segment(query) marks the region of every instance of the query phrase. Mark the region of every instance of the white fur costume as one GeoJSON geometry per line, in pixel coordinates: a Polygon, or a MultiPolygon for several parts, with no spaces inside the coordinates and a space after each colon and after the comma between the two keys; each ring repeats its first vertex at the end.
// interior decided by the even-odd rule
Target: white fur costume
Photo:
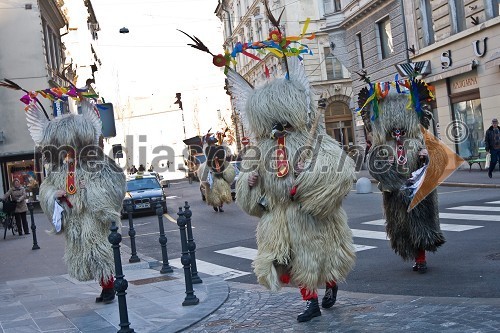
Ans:
{"type": "Polygon", "coordinates": [[[290,79],[277,79],[256,90],[230,69],[228,73],[229,87],[247,131],[253,135],[251,147],[247,149],[243,158],[241,171],[237,184],[236,201],[246,213],[260,218],[257,230],[258,254],[253,263],[255,273],[260,283],[273,291],[281,287],[280,275],[290,274],[292,282],[313,292],[327,281],[343,281],[354,265],[355,257],[351,231],[347,224],[347,217],[341,205],[343,199],[349,192],[355,179],[353,162],[344,152],[336,141],[327,135],[323,125],[319,127],[313,145],[314,155],[306,161],[306,169],[295,178],[294,169],[301,149],[308,143],[313,119],[317,112],[302,65],[297,58],[289,58],[290,79]],[[271,129],[276,122],[284,124],[288,122],[292,127],[286,136],[287,159],[290,167],[289,173],[283,177],[277,177],[272,156],[277,146],[276,140],[270,138],[271,129]],[[259,174],[258,185],[249,188],[248,179],[254,170],[259,174]],[[290,191],[295,184],[297,189],[294,199],[290,199],[290,191]]]}
{"type": "Polygon", "coordinates": [[[113,220],[120,226],[120,212],[125,192],[125,175],[118,165],[99,150],[98,139],[101,133],[101,122],[93,110],[93,105],[88,101],[82,100],[82,115],[68,114],[49,121],[45,119],[34,105],[30,105],[27,114],[28,124],[32,138],[41,148],[46,162],[50,163],[50,170],[40,187],[40,205],[51,221],[57,191],[66,189],[66,181],[68,173],[68,165],[64,160],[65,154],[59,155],[65,145],[73,148],[76,153],[76,167],[75,171],[76,193],[66,195],[73,208],[63,203],[64,211],[63,215],[66,244],[65,258],[70,276],[81,281],[93,279],[105,281],[112,277],[114,266],[112,247],[107,238],[110,233],[109,229],[113,220]],[[102,154],[94,155],[94,151],[100,151],[102,154]]]}

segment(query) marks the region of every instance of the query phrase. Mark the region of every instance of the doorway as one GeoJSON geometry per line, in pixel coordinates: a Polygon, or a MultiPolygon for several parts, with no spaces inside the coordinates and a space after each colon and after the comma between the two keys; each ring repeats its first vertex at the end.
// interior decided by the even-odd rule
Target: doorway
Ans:
{"type": "Polygon", "coordinates": [[[352,113],[347,103],[343,101],[334,101],[327,106],[325,110],[325,125],[327,134],[329,135],[339,142],[343,148],[347,150],[349,146],[354,145],[354,128],[353,124],[352,113]]]}

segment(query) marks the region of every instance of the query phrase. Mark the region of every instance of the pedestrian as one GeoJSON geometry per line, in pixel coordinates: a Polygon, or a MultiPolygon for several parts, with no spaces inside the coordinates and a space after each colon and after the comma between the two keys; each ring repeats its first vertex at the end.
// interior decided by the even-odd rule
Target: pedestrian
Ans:
{"type": "Polygon", "coordinates": [[[19,178],[14,178],[13,182],[13,186],[7,191],[3,197],[3,200],[6,200],[10,197],[12,201],[16,202],[15,214],[15,218],[19,235],[21,236],[23,234],[23,230],[26,235],[30,234],[26,215],[27,215],[28,208],[26,202],[27,195],[25,189],[21,185],[19,178]]]}
{"type": "Polygon", "coordinates": [[[492,125],[487,129],[485,136],[485,149],[487,153],[489,153],[491,158],[488,173],[489,178],[492,178],[492,173],[498,161],[500,165],[500,130],[498,127],[498,119],[493,117],[492,121],[492,125]]]}
{"type": "Polygon", "coordinates": [[[130,174],[134,174],[138,172],[137,167],[136,169],[135,165],[132,165],[129,171],[130,174]]]}
{"type": "Polygon", "coordinates": [[[138,167],[138,172],[145,172],[146,170],[146,169],[143,164],[140,164],[139,169],[138,167]]]}

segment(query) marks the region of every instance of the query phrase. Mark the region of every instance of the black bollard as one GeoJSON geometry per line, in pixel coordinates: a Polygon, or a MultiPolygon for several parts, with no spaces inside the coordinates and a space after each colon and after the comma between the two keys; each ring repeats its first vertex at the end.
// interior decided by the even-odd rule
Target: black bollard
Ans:
{"type": "Polygon", "coordinates": [[[173,271],[169,264],[166,243],[167,245],[167,238],[165,235],[164,227],[163,222],[163,208],[159,202],[156,206],[156,213],[158,216],[160,234],[159,241],[160,245],[161,243],[162,257],[163,265],[160,271],[161,274],[168,273],[172,273],[173,271]]]}
{"type": "Polygon", "coordinates": [[[178,217],[177,222],[180,230],[181,244],[182,249],[181,262],[183,265],[184,273],[185,277],[186,295],[184,302],[182,304],[183,306],[194,305],[198,304],[199,300],[194,294],[192,278],[191,271],[191,260],[190,255],[188,251],[186,231],[186,225],[187,219],[184,217],[186,212],[182,212],[182,207],[179,207],[178,217]]]}
{"type": "Polygon", "coordinates": [[[118,297],[119,312],[120,320],[120,329],[117,333],[133,333],[134,331],[130,326],[126,301],[126,290],[128,287],[128,283],[123,274],[120,251],[120,243],[122,239],[121,234],[117,232],[118,228],[115,221],[112,221],[111,232],[109,236],[108,235],[108,240],[112,245],[114,257],[115,269],[115,275],[114,288],[118,297]]]}
{"type": "Polygon", "coordinates": [[[192,283],[194,284],[203,283],[202,279],[198,275],[195,255],[196,245],[194,241],[193,236],[191,221],[192,211],[189,209],[190,207],[187,201],[185,201],[184,211],[184,215],[186,219],[187,229],[187,244],[191,261],[191,269],[192,283]]]}
{"type": "Polygon", "coordinates": [[[33,242],[32,250],[40,249],[39,245],[38,247],[36,232],[36,225],[34,219],[34,215],[33,211],[34,209],[34,205],[32,201],[28,201],[28,208],[30,213],[31,223],[31,228],[32,232],[33,242]]]}
{"type": "Polygon", "coordinates": [[[140,261],[140,259],[137,255],[136,247],[135,238],[136,233],[133,224],[133,205],[132,200],[128,199],[127,199],[125,204],[128,215],[129,229],[128,234],[130,238],[131,248],[131,256],[129,260],[129,263],[135,263],[140,261]]]}

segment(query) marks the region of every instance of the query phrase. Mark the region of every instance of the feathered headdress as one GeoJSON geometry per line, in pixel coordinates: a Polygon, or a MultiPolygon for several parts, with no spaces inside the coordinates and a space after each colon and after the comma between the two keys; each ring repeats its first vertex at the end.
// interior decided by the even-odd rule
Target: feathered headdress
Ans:
{"type": "Polygon", "coordinates": [[[412,77],[407,79],[399,79],[397,74],[394,81],[390,82],[380,82],[372,83],[364,71],[358,74],[364,82],[365,81],[369,86],[362,88],[358,95],[358,111],[365,121],[374,121],[378,118],[381,111],[379,104],[388,94],[391,88],[396,89],[397,93],[407,95],[408,101],[406,108],[408,110],[414,110],[422,121],[424,121],[424,116],[427,116],[422,108],[423,104],[435,99],[434,91],[434,87],[422,81],[412,77]],[[368,107],[371,106],[371,115],[368,107]]]}
{"type": "Polygon", "coordinates": [[[41,143],[43,139],[43,132],[50,119],[46,111],[38,97],[41,96],[52,101],[61,100],[66,101],[70,98],[80,101],[81,105],[82,115],[90,120],[96,131],[95,144],[98,145],[100,136],[102,129],[102,124],[92,99],[98,96],[90,92],[87,88],[81,89],[76,88],[69,80],[62,78],[69,83],[70,87],[59,87],[49,88],[41,90],[31,91],[24,89],[13,81],[6,79],[2,82],[0,82],[0,86],[25,92],[25,95],[19,99],[26,105],[25,109],[28,128],[33,141],[37,144],[41,143]]]}

